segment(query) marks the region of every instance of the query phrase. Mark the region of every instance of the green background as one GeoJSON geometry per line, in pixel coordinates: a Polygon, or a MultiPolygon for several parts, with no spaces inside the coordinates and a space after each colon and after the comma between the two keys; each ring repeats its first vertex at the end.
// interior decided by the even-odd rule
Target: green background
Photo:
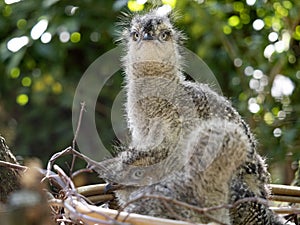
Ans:
{"type": "MultiPolygon", "coordinates": [[[[116,25],[120,20],[121,13],[151,8],[156,4],[163,4],[158,1],[139,4],[135,1],[120,0],[116,1],[108,0],[63,1],[51,0],[25,0],[11,4],[1,0],[0,6],[0,131],[15,154],[24,157],[38,157],[45,163],[53,153],[61,150],[70,145],[73,139],[72,118],[72,103],[75,90],[81,77],[92,62],[104,53],[116,47],[117,30],[121,28],[116,25]],[[44,33],[51,34],[51,39],[48,43],[41,38],[33,39],[31,35],[32,28],[41,20],[48,20],[48,25],[44,33]],[[27,36],[28,44],[17,51],[13,52],[8,49],[8,44],[13,38],[27,36]],[[60,38],[63,32],[71,37],[64,43],[60,38]]],[[[300,84],[300,2],[296,0],[284,1],[234,1],[226,0],[216,1],[212,0],[202,1],[182,0],[162,2],[173,5],[179,16],[175,25],[187,35],[186,47],[196,53],[206,62],[217,78],[225,96],[229,98],[240,113],[250,125],[259,142],[259,152],[266,157],[273,175],[273,182],[289,183],[293,175],[293,162],[300,157],[300,84]],[[274,80],[279,73],[290,80],[294,86],[293,93],[276,98],[271,93],[274,80]],[[263,56],[267,47],[275,51],[268,57],[263,56]],[[263,26],[256,30],[255,22],[262,22],[263,26]],[[285,48],[279,48],[281,43],[285,48]],[[252,112],[248,109],[251,104],[252,112]]],[[[107,148],[117,143],[110,121],[111,106],[123,83],[123,76],[121,72],[111,78],[104,89],[100,93],[96,110],[97,126],[104,130],[100,135],[107,148]]]]}

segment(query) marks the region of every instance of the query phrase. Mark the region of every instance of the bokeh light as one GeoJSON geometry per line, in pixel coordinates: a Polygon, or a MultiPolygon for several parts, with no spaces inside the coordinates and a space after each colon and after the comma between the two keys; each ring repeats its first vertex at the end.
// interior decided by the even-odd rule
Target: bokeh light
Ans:
{"type": "Polygon", "coordinates": [[[28,95],[26,94],[19,94],[16,99],[17,104],[21,105],[22,106],[26,105],[28,103],[29,99],[28,95]]]}
{"type": "Polygon", "coordinates": [[[291,79],[283,75],[279,74],[275,76],[271,90],[271,95],[275,98],[281,98],[284,96],[289,96],[293,93],[295,86],[291,79]]]}
{"type": "Polygon", "coordinates": [[[22,86],[27,87],[29,87],[31,85],[32,81],[30,77],[26,76],[27,77],[23,77],[21,82],[22,84],[22,86]]]}
{"type": "Polygon", "coordinates": [[[26,46],[29,42],[29,38],[26,36],[20,36],[22,37],[17,37],[10,39],[7,43],[7,49],[12,52],[18,52],[22,47],[26,46]]]}
{"type": "Polygon", "coordinates": [[[127,6],[131,12],[132,11],[135,12],[140,11],[144,9],[144,4],[140,4],[138,1],[134,0],[129,0],[127,4],[127,6]]]}
{"type": "Polygon", "coordinates": [[[263,29],[265,24],[263,20],[261,19],[257,19],[253,22],[252,26],[253,25],[254,30],[258,31],[263,29]]]}
{"type": "Polygon", "coordinates": [[[52,38],[52,37],[51,33],[47,32],[45,32],[41,37],[41,42],[45,44],[50,42],[52,38]]]}
{"type": "Polygon", "coordinates": [[[65,43],[69,41],[70,39],[70,33],[66,31],[62,31],[59,35],[59,40],[63,43],[65,43]]]}
{"type": "Polygon", "coordinates": [[[78,32],[73,32],[70,37],[70,39],[72,43],[76,43],[80,42],[81,38],[81,34],[78,32]]]}
{"type": "Polygon", "coordinates": [[[48,20],[44,19],[43,19],[39,21],[32,29],[30,34],[33,40],[35,40],[39,39],[46,30],[48,26],[48,20]]]}
{"type": "Polygon", "coordinates": [[[20,69],[16,67],[15,67],[11,69],[10,72],[10,77],[14,79],[18,78],[20,75],[20,69]]]}

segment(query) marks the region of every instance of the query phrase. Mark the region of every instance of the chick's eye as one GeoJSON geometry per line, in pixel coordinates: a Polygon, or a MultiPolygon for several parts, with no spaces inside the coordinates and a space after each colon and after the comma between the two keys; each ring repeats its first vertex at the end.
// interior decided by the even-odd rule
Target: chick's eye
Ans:
{"type": "Polygon", "coordinates": [[[141,179],[144,173],[142,172],[144,171],[137,169],[139,170],[134,170],[132,174],[132,178],[137,179],[141,179]]]}
{"type": "Polygon", "coordinates": [[[131,35],[133,40],[136,41],[138,40],[140,36],[138,32],[133,32],[131,35]]]}
{"type": "Polygon", "coordinates": [[[171,35],[169,31],[165,31],[161,33],[160,38],[161,40],[165,41],[169,39],[170,35],[171,35]]]}

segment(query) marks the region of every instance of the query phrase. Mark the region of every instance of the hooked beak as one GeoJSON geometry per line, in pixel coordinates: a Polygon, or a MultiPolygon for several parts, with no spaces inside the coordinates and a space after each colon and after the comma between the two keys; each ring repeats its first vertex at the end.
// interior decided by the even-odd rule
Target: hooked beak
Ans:
{"type": "Polygon", "coordinates": [[[122,189],[124,186],[124,185],[113,183],[109,183],[105,186],[104,191],[105,195],[106,193],[110,193],[116,190],[122,189]]]}
{"type": "Polygon", "coordinates": [[[155,38],[149,33],[145,33],[143,37],[143,40],[152,40],[155,38]]]}

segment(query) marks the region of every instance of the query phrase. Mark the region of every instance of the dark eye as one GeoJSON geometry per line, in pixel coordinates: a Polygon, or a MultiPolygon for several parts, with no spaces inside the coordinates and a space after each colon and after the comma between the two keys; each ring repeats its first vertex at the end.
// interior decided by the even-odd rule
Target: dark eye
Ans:
{"type": "Polygon", "coordinates": [[[138,40],[140,36],[138,32],[132,32],[132,34],[131,35],[133,40],[136,41],[138,40]]]}
{"type": "Polygon", "coordinates": [[[164,41],[167,41],[169,38],[171,34],[169,31],[165,31],[160,34],[160,39],[164,41]]]}

